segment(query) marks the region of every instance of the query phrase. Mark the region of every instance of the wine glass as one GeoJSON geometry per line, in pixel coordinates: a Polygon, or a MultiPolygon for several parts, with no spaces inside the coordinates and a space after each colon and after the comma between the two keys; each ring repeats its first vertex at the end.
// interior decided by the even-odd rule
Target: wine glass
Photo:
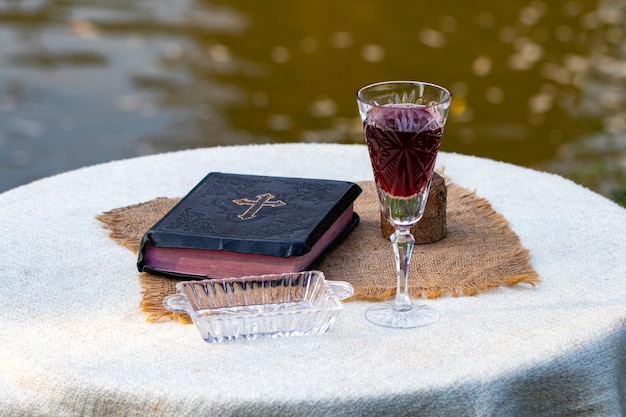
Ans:
{"type": "Polygon", "coordinates": [[[391,240],[395,257],[397,284],[395,297],[392,303],[378,304],[371,307],[365,313],[367,320],[377,325],[394,328],[410,328],[424,326],[437,320],[439,316],[436,310],[426,306],[412,304],[408,292],[408,272],[411,255],[415,240],[410,230],[422,217],[427,199],[437,156],[451,100],[451,94],[447,89],[431,83],[408,81],[388,81],[365,86],[357,92],[357,102],[372,166],[381,210],[384,217],[394,228],[391,240]]]}

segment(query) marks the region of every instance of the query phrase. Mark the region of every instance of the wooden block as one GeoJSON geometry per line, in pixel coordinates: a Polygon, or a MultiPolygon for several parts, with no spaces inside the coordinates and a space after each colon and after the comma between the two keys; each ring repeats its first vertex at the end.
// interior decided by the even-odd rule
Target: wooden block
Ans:
{"type": "MultiPolygon", "coordinates": [[[[447,196],[447,190],[444,179],[439,174],[434,173],[428,198],[423,216],[419,222],[410,230],[415,238],[415,244],[423,244],[432,243],[441,240],[447,235],[446,218],[447,196]]],[[[387,239],[393,234],[394,230],[392,226],[386,221],[381,212],[381,231],[383,236],[387,239]]]]}

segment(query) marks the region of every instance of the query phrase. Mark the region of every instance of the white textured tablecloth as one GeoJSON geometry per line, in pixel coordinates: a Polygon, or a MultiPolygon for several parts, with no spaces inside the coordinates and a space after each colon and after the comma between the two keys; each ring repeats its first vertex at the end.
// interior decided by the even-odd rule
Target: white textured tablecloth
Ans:
{"type": "Polygon", "coordinates": [[[441,153],[438,164],[453,181],[488,199],[496,210],[504,215],[531,255],[531,263],[543,281],[536,287],[497,288],[473,297],[446,298],[424,301],[442,313],[439,321],[431,326],[410,330],[382,329],[367,323],[363,316],[368,302],[347,303],[333,329],[322,335],[218,344],[205,344],[194,327],[171,322],[148,324],[139,309],[140,291],[133,254],[112,241],[95,217],[101,212],[163,196],[183,196],[209,171],[312,177],[358,181],[373,179],[365,146],[354,145],[293,144],[199,149],[113,162],[69,172],[0,194],[0,416],[97,416],[272,415],[573,416],[618,416],[626,414],[626,211],[613,202],[558,176],[474,157],[441,153]]]}

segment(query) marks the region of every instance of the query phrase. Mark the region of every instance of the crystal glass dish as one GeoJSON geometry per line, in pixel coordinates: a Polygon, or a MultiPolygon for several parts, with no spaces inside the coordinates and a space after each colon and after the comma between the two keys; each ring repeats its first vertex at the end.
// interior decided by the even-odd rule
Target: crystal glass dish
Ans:
{"type": "Polygon", "coordinates": [[[165,298],[164,305],[169,311],[188,313],[205,342],[213,343],[242,339],[255,339],[324,333],[332,326],[343,307],[340,301],[353,295],[354,289],[349,283],[341,281],[327,281],[321,271],[305,271],[295,273],[275,274],[234,278],[210,279],[199,281],[185,281],[177,284],[178,293],[165,298]]]}

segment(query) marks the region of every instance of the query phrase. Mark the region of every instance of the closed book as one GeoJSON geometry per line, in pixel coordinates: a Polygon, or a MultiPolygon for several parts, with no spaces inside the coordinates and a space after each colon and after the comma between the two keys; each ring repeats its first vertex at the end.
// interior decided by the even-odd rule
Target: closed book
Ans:
{"type": "Polygon", "coordinates": [[[140,271],[190,279],[203,278],[218,278],[303,271],[308,268],[332,245],[340,241],[359,221],[359,215],[353,211],[353,203],[362,190],[357,184],[344,181],[232,174],[215,172],[207,175],[177,204],[146,232],[141,241],[137,265],[140,271]]]}

